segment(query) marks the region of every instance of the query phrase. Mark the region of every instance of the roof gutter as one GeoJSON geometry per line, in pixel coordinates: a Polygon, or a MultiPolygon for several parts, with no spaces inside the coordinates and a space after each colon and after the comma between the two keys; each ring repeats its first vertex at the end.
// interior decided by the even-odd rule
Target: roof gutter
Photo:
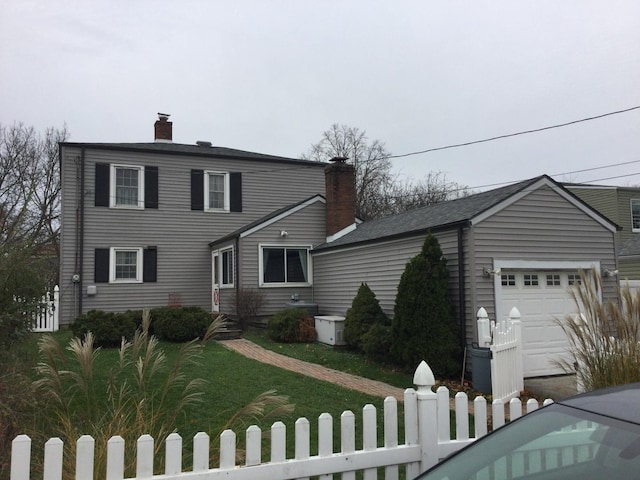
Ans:
{"type": "Polygon", "coordinates": [[[471,225],[470,224],[470,220],[467,219],[458,221],[443,225],[427,227],[398,234],[394,234],[350,243],[341,243],[337,245],[327,244],[320,245],[321,248],[311,250],[310,254],[322,254],[332,250],[356,248],[371,244],[396,240],[415,236],[422,235],[450,230],[471,225]]]}

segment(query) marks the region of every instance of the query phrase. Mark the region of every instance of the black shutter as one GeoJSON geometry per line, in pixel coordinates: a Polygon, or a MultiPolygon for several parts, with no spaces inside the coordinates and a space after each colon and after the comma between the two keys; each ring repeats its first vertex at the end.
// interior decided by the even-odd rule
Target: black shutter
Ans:
{"type": "Polygon", "coordinates": [[[95,185],[94,189],[95,193],[95,206],[105,207],[109,207],[110,181],[110,165],[99,163],[95,165],[95,185]]]}
{"type": "Polygon", "coordinates": [[[109,260],[110,252],[108,248],[95,248],[94,267],[94,283],[109,283],[109,260]]]}
{"type": "Polygon", "coordinates": [[[235,212],[242,212],[242,176],[241,172],[231,172],[230,175],[230,211],[235,212]]]}
{"type": "Polygon", "coordinates": [[[157,282],[157,247],[149,247],[144,249],[143,254],[143,282],[157,282]]]}
{"type": "Polygon", "coordinates": [[[191,170],[191,210],[204,210],[204,170],[191,170]]]}
{"type": "Polygon", "coordinates": [[[145,166],[144,173],[145,177],[144,182],[145,180],[144,190],[145,188],[145,208],[154,209],[158,209],[158,167],[152,166],[145,166]]]}

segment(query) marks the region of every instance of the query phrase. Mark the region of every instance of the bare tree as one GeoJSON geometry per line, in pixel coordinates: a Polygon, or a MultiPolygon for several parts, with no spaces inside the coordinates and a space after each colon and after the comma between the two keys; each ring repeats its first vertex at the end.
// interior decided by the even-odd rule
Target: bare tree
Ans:
{"type": "Polygon", "coordinates": [[[56,276],[57,262],[50,259],[57,256],[60,208],[60,164],[58,142],[66,140],[68,136],[66,128],[59,129],[49,128],[41,135],[32,128],[19,123],[11,126],[0,125],[0,312],[7,313],[15,309],[15,299],[19,297],[23,301],[43,295],[45,285],[56,276]]]}
{"type": "Polygon", "coordinates": [[[407,181],[403,183],[396,181],[393,185],[389,194],[390,199],[388,208],[390,213],[398,213],[466,196],[471,193],[468,187],[448,180],[445,173],[437,171],[431,171],[422,179],[415,182],[407,181]]]}
{"type": "Polygon", "coordinates": [[[42,134],[38,134],[33,127],[27,127],[20,123],[10,126],[0,125],[0,245],[7,246],[18,242],[37,247],[54,244],[57,248],[60,210],[60,164],[58,142],[64,141],[69,137],[65,126],[61,129],[49,128],[42,134]]]}
{"type": "Polygon", "coordinates": [[[312,146],[308,153],[301,156],[304,158],[317,161],[326,161],[333,157],[346,157],[355,166],[356,180],[356,214],[363,219],[375,218],[378,207],[375,203],[379,200],[378,192],[382,192],[392,180],[391,171],[390,153],[386,150],[384,143],[378,140],[369,141],[365,131],[344,125],[333,124],[330,129],[323,132],[320,142],[312,146]]]}
{"type": "Polygon", "coordinates": [[[355,127],[335,124],[323,133],[320,142],[311,146],[310,151],[301,157],[317,161],[326,161],[333,157],[346,157],[354,164],[356,176],[356,214],[363,220],[378,218],[462,196],[468,195],[468,188],[447,180],[442,172],[430,172],[424,179],[417,182],[402,182],[392,173],[391,154],[380,140],[369,140],[365,132],[355,127]]]}

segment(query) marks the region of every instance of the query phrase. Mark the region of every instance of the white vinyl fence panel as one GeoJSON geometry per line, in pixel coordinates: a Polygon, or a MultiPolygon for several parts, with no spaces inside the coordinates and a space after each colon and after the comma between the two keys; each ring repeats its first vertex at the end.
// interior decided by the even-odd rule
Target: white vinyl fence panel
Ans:
{"type": "MultiPolygon", "coordinates": [[[[321,479],[332,479],[334,474],[341,474],[342,479],[356,479],[356,472],[361,471],[364,479],[377,479],[380,467],[386,480],[399,479],[402,466],[404,478],[411,479],[450,454],[488,433],[487,399],[478,396],[472,402],[475,430],[469,431],[469,400],[465,393],[458,393],[454,399],[456,434],[451,436],[449,391],[443,386],[433,392],[434,376],[426,363],[422,362],[414,374],[415,387],[404,391],[404,439],[399,441],[398,401],[391,396],[384,400],[383,425],[377,425],[376,406],[366,405],[359,416],[350,411],[344,411],[338,420],[325,413],[318,418],[318,451],[311,453],[310,422],[302,417],[294,423],[295,451],[292,459],[286,457],[286,425],[276,421],[271,428],[269,453],[264,451],[262,431],[255,425],[245,430],[246,450],[244,464],[237,464],[236,433],[228,429],[221,434],[218,465],[212,465],[209,436],[201,431],[193,439],[193,462],[189,465],[183,464],[183,440],[177,433],[170,434],[165,443],[165,465],[154,463],[154,439],[148,435],[141,436],[135,445],[126,445],[122,437],[114,436],[108,442],[106,472],[94,472],[94,439],[84,435],[76,442],[75,478],[105,478],[109,480],[125,479],[125,449],[135,448],[137,453],[135,479],[193,480],[249,480],[304,479],[316,476],[321,479]],[[356,424],[362,422],[362,448],[356,449],[356,424]],[[334,444],[333,428],[340,429],[340,444],[334,444]],[[378,442],[378,427],[383,429],[382,444],[378,442]],[[156,470],[161,467],[164,473],[160,476],[156,470]]],[[[31,467],[31,441],[27,435],[20,435],[13,441],[10,480],[29,480],[31,467]]],[[[63,442],[56,437],[46,442],[43,479],[61,480],[63,465],[63,442]]],[[[505,424],[505,406],[509,408],[509,418],[514,419],[523,415],[523,406],[519,399],[513,399],[507,404],[496,399],[492,405],[492,424],[495,429],[505,424]]],[[[539,408],[538,402],[529,400],[525,406],[526,412],[539,408]]]]}

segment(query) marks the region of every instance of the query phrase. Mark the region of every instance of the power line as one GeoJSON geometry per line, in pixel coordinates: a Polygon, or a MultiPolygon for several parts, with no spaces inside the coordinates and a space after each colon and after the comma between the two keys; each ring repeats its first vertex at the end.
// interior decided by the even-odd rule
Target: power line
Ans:
{"type": "MultiPolygon", "coordinates": [[[[466,190],[471,191],[492,187],[498,187],[522,182],[531,179],[527,178],[525,179],[513,180],[475,186],[464,186],[460,185],[459,188],[450,189],[453,192],[462,191],[466,190]]],[[[640,160],[633,160],[635,161],[622,162],[614,164],[567,172],[554,174],[549,174],[550,177],[555,177],[598,170],[637,163],[640,163],[640,160]]],[[[639,173],[634,173],[608,177],[581,182],[580,183],[586,184],[594,182],[603,181],[640,175],[640,171],[639,173]]],[[[417,194],[413,194],[414,197],[417,194]]]]}
{"type": "Polygon", "coordinates": [[[540,128],[527,130],[514,133],[506,134],[484,139],[455,144],[439,147],[432,148],[420,151],[397,155],[392,155],[386,158],[400,158],[443,150],[462,147],[476,144],[489,142],[501,139],[528,134],[567,126],[580,123],[628,112],[635,110],[640,109],[640,106],[635,106],[629,108],[572,121],[540,128]]]}
{"type": "Polygon", "coordinates": [[[636,160],[632,161],[624,162],[614,164],[591,168],[562,173],[554,174],[549,175],[553,177],[557,176],[570,175],[577,173],[582,173],[590,171],[616,167],[619,166],[632,164],[636,163],[640,163],[640,160],[636,160]]]}

